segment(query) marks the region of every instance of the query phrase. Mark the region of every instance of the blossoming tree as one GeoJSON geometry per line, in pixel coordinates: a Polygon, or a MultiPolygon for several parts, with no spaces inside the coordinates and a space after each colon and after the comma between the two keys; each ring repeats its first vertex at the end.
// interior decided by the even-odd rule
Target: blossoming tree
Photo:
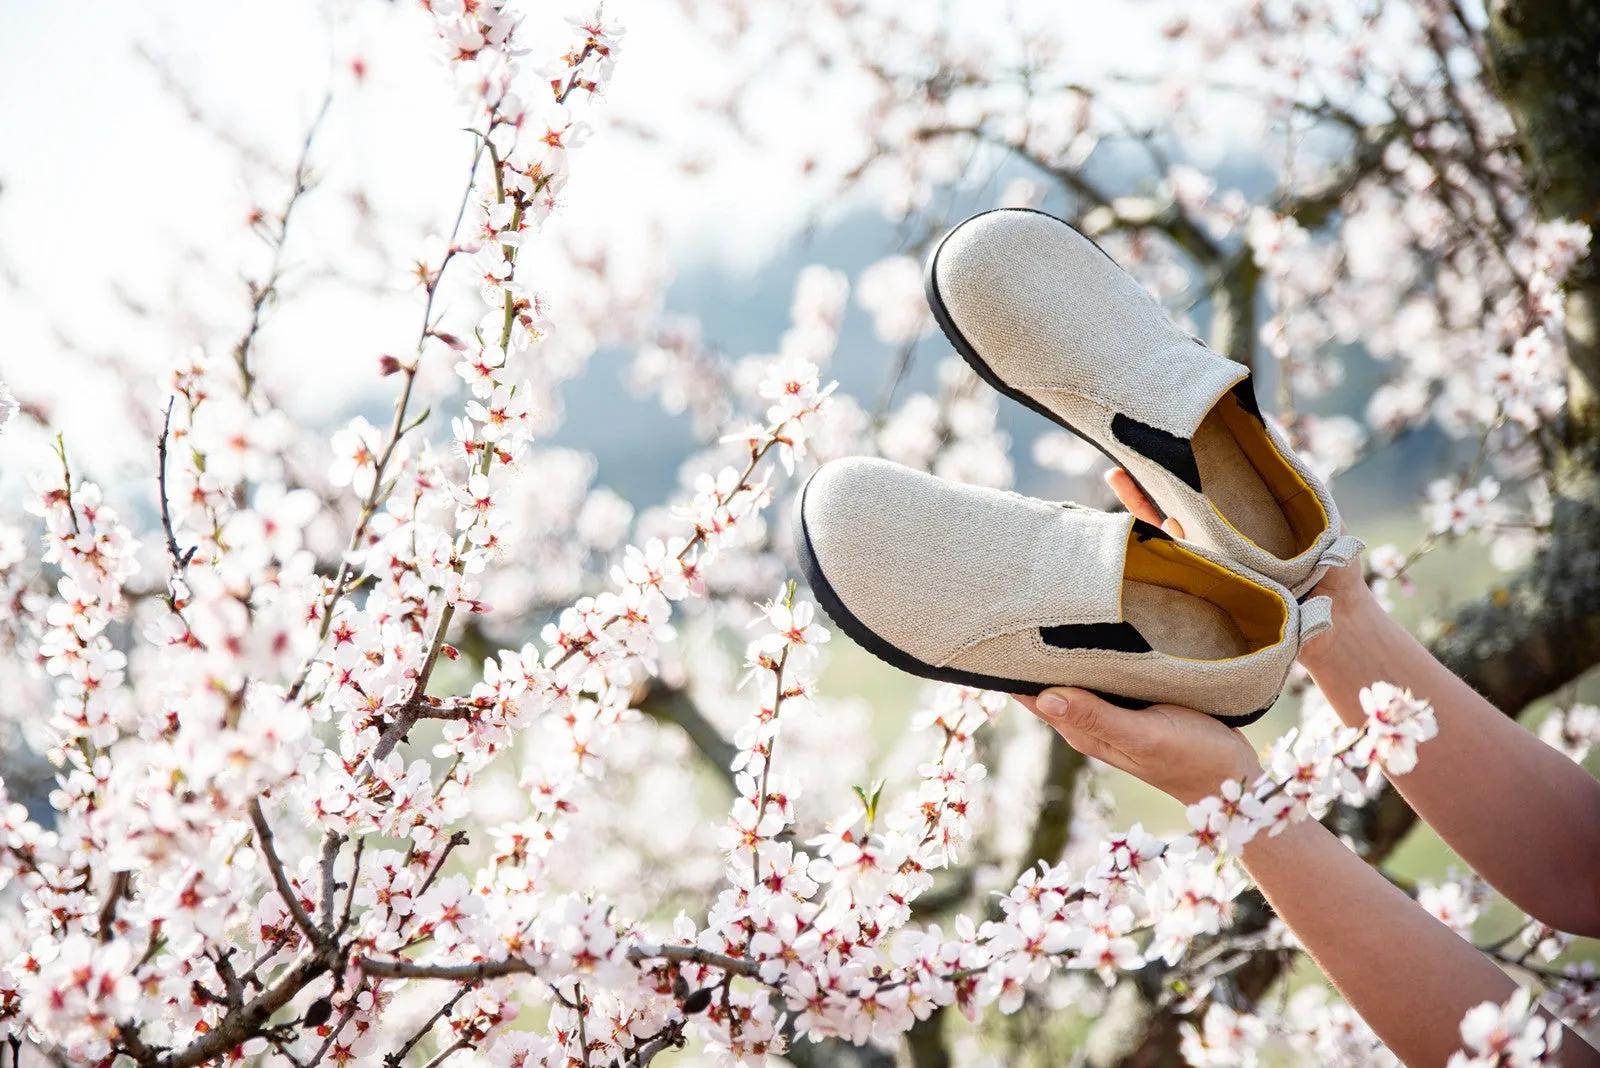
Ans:
{"type": "MultiPolygon", "coordinates": [[[[269,272],[250,284],[239,337],[176,362],[165,379],[144,488],[125,503],[82,475],[86,442],[57,438],[21,514],[0,523],[5,680],[30,702],[23,735],[51,766],[40,789],[19,759],[0,804],[0,1028],[17,1060],[180,1068],[210,1063],[633,1066],[682,1048],[720,1063],[950,1063],[953,1048],[1056,1057],[1051,1020],[1098,1018],[1072,1037],[1092,1063],[1249,1064],[1274,1043],[1317,1063],[1372,1064],[1385,1054],[1351,1011],[1316,987],[1274,1000],[1297,951],[1229,859],[1249,840],[1310,816],[1329,820],[1380,865],[1415,821],[1383,776],[1405,774],[1434,728],[1427,705],[1389,686],[1366,691],[1367,729],[1338,728],[1313,690],[1257,782],[1227,783],[1187,813],[1192,832],[1167,840],[1118,822],[1074,753],[1006,723],[1003,695],[930,687],[908,735],[878,758],[859,707],[816,684],[828,631],[787,573],[781,510],[789,480],[820,458],[871,449],[961,479],[1006,483],[1012,475],[990,399],[952,362],[936,390],[875,412],[823,382],[848,299],[848,278],[821,264],[802,271],[779,351],[727,362],[687,322],[619,314],[622,297],[568,308],[546,296],[541,246],[619,55],[621,30],[597,12],[546,40],[500,0],[423,0],[469,114],[472,153],[452,232],[418,253],[415,349],[378,362],[395,395],[387,426],[355,417],[323,443],[275,400],[260,337],[285,282],[279,255],[309,181],[315,126],[281,209],[254,220],[275,250],[269,272]],[[540,447],[563,368],[607,336],[634,344],[633,384],[690,413],[707,444],[674,507],[637,515],[563,450],[540,447]]],[[[1159,85],[1169,133],[1201,128],[1202,60],[1247,72],[1246,104],[1298,137],[1313,129],[1337,150],[1284,159],[1276,190],[1255,201],[1218,185],[1054,62],[1050,34],[1005,27],[984,52],[932,13],[864,2],[807,9],[775,43],[860,83],[861,156],[809,181],[888,184],[896,212],[930,236],[960,161],[1030,170],[1006,197],[1049,201],[1116,251],[1180,314],[1208,299],[1213,347],[1278,374],[1280,419],[1329,474],[1427,421],[1479,442],[1472,462],[1430,488],[1422,545],[1374,552],[1371,579],[1400,597],[1416,559],[1442,542],[1482,532],[1518,576],[1436,630],[1438,655],[1512,715],[1598,661],[1600,275],[1584,258],[1600,160],[1596,83],[1594,26],[1554,0],[1497,6],[1493,20],[1424,0],[1411,4],[1226,4],[1170,26],[1174,73],[1159,85]],[[1340,377],[1339,345],[1358,343],[1393,367],[1361,423],[1303,409],[1340,377]],[[1151,170],[1139,193],[1105,186],[1091,165],[1100,142],[1135,144],[1151,170]]],[[[1560,962],[1565,936],[1525,923],[1488,948],[1579,1026],[1600,1014],[1594,972],[1560,962]]],[[[892,256],[862,274],[856,292],[905,368],[929,326],[914,261],[892,256]]],[[[1462,1022],[1466,1063],[1539,1063],[1555,1042],[1527,995],[1462,1022]]],[[[688,8],[741,55],[759,55],[762,0],[688,8]]],[[[1470,878],[1418,888],[1422,904],[1470,938],[1485,892],[1470,878]]],[[[1550,714],[1543,735],[1578,760],[1600,733],[1600,712],[1574,704],[1550,714]]],[[[0,389],[0,423],[47,423],[41,409],[0,389]]],[[[1040,462],[1075,467],[1074,445],[1046,437],[1040,462]]],[[[751,78],[783,78],[801,67],[754,62],[751,78]]]]}

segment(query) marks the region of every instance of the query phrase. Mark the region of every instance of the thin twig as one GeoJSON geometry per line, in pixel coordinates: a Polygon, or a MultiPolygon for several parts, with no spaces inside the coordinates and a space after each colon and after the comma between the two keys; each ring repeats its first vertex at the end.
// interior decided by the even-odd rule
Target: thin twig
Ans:
{"type": "MultiPolygon", "coordinates": [[[[367,974],[377,978],[418,979],[436,979],[456,981],[478,981],[516,974],[535,974],[535,967],[521,957],[453,964],[433,964],[362,957],[356,963],[367,974]]],[[[695,946],[663,945],[640,942],[628,950],[628,958],[636,963],[654,960],[696,964],[747,977],[758,976],[760,962],[731,956],[695,946]]]]}
{"type": "Polygon", "coordinates": [[[637,1068],[643,1068],[651,1062],[655,1056],[669,1049],[682,1047],[683,1043],[683,1028],[681,1023],[676,1023],[666,1028],[641,1046],[636,1047],[629,1057],[627,1064],[637,1068]]]}
{"type": "Polygon", "coordinates": [[[476,985],[476,981],[466,983],[443,1005],[397,1050],[385,1056],[384,1063],[391,1068],[397,1068],[414,1047],[426,1037],[440,1020],[448,1016],[453,1009],[476,985]]]}
{"type": "Polygon", "coordinates": [[[334,1044],[343,1028],[359,1009],[358,997],[352,996],[349,1000],[332,1029],[314,1056],[305,1064],[304,1068],[316,1068],[334,1044]]]}
{"type": "Polygon", "coordinates": [[[335,933],[342,936],[348,928],[351,921],[354,896],[359,883],[364,852],[365,836],[357,838],[350,879],[347,890],[342,916],[335,933]]]}
{"type": "Polygon", "coordinates": [[[112,936],[117,906],[124,897],[129,895],[131,883],[131,873],[127,871],[118,871],[113,873],[106,897],[98,914],[98,938],[101,943],[108,942],[112,936]]]}
{"type": "Polygon", "coordinates": [[[166,538],[167,547],[176,572],[184,570],[200,547],[195,545],[185,552],[180,551],[170,513],[167,479],[167,461],[171,416],[175,398],[169,395],[161,435],[158,442],[158,493],[161,518],[166,538]]]}
{"type": "Polygon", "coordinates": [[[265,308],[277,294],[283,275],[283,251],[286,244],[289,222],[297,205],[311,187],[309,182],[311,149],[331,105],[333,97],[331,88],[324,96],[317,113],[304,136],[292,176],[293,187],[283,209],[276,218],[277,231],[268,238],[273,246],[273,256],[266,280],[259,284],[251,283],[251,316],[245,333],[235,346],[234,358],[241,377],[241,394],[248,398],[254,386],[255,378],[249,363],[252,347],[262,327],[265,308]]]}
{"type": "MultiPolygon", "coordinates": [[[[429,339],[435,336],[433,309],[445,271],[458,252],[455,241],[468,207],[478,167],[495,122],[491,112],[489,131],[476,137],[469,172],[450,232],[450,240],[439,267],[427,276],[425,286],[426,296],[413,363],[402,368],[404,382],[397,400],[387,440],[375,461],[372,487],[364,501],[338,572],[321,606],[322,618],[317,651],[326,638],[338,603],[349,590],[354,569],[353,556],[358,549],[385,493],[385,474],[401,438],[418,424],[407,424],[406,417],[419,361],[429,339]]],[[[316,649],[307,656],[285,696],[287,701],[294,701],[303,689],[317,658],[316,649]]]]}
{"type": "Polygon", "coordinates": [[[470,1040],[462,1038],[442,1051],[428,1062],[423,1068],[438,1068],[444,1061],[457,1052],[469,1048],[471,1044],[470,1040]]]}
{"type": "Polygon", "coordinates": [[[416,897],[420,898],[432,884],[441,872],[450,853],[456,847],[467,844],[470,838],[464,831],[455,831],[445,844],[438,859],[416,891],[416,897]]]}

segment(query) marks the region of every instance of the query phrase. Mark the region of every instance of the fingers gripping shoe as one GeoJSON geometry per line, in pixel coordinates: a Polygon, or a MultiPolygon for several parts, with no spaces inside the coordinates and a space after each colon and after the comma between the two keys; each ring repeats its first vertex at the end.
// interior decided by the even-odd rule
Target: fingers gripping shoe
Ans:
{"type": "Polygon", "coordinates": [[[1158,507],[1182,523],[1186,537],[1277,582],[1298,595],[1310,589],[1331,566],[1343,566],[1361,550],[1358,540],[1343,535],[1332,496],[1259,409],[1248,368],[1214,353],[1178,328],[1149,294],[1094,243],[1064,222],[1037,211],[1004,208],[969,218],[949,233],[931,255],[925,277],[929,301],[945,334],[976,372],[990,384],[1091,442],[1129,472],[1158,507]]]}
{"type": "Polygon", "coordinates": [[[855,458],[826,463],[803,486],[796,511],[796,549],[817,600],[842,631],[882,660],[925,678],[1032,695],[1054,684],[1089,688],[1126,707],[1168,702],[1193,707],[1236,725],[1255,721],[1279,695],[1301,642],[1329,626],[1329,601],[1321,596],[1301,606],[1279,585],[1199,547],[1180,542],[1132,516],[1044,502],[1005,492],[956,484],[882,460],[855,458]]]}

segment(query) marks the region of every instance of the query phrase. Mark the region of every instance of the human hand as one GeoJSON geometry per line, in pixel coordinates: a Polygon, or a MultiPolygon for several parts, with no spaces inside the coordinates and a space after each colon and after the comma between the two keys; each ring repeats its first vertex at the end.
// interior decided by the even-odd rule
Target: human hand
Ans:
{"type": "Polygon", "coordinates": [[[1115,706],[1087,691],[1073,688],[1052,688],[1035,697],[1017,696],[1017,700],[1052,728],[1075,750],[1129,773],[1187,805],[1217,793],[1223,780],[1254,779],[1262,770],[1252,743],[1239,731],[1195,710],[1169,705],[1156,705],[1139,711],[1115,706]]]}
{"type": "MultiPolygon", "coordinates": [[[[1360,558],[1345,566],[1329,568],[1311,592],[1315,595],[1328,596],[1333,600],[1335,616],[1342,619],[1356,610],[1360,604],[1371,599],[1360,558]]],[[[1184,529],[1176,519],[1168,518],[1163,520],[1160,513],[1126,470],[1114,467],[1104,475],[1105,481],[1125,508],[1137,518],[1159,526],[1174,537],[1185,538],[1184,529]]],[[[1348,525],[1341,524],[1341,533],[1349,533],[1348,525]]],[[[1312,644],[1323,641],[1315,638],[1312,644]]]]}
{"type": "Polygon", "coordinates": [[[1114,468],[1104,474],[1104,480],[1128,512],[1139,519],[1161,528],[1176,538],[1185,538],[1184,529],[1176,519],[1164,518],[1126,470],[1121,468],[1114,468]]]}

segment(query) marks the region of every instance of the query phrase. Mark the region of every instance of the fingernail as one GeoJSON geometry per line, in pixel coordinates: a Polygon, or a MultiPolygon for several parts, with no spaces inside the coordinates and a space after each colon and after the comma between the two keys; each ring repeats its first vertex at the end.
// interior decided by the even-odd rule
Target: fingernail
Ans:
{"type": "Polygon", "coordinates": [[[1041,714],[1054,718],[1058,718],[1066,713],[1069,703],[1065,695],[1059,691],[1047,690],[1040,695],[1037,701],[1037,708],[1041,714]]]}

